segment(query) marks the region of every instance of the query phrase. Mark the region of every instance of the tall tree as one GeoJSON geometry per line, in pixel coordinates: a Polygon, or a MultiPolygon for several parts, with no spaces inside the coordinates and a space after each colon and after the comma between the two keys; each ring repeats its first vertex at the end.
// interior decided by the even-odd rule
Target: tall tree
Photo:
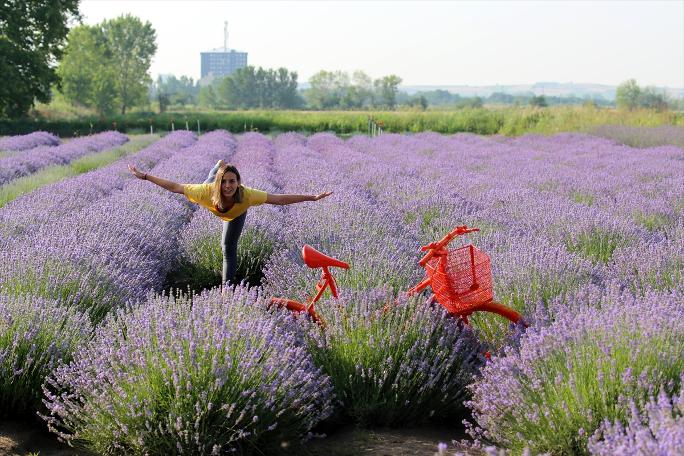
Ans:
{"type": "Polygon", "coordinates": [[[137,17],[128,14],[114,19],[103,21],[101,28],[107,40],[108,49],[110,53],[110,63],[112,67],[117,69],[115,83],[114,83],[116,98],[121,114],[125,114],[128,108],[145,102],[147,98],[148,87],[151,81],[148,73],[152,58],[156,51],[156,33],[149,21],[144,23],[137,17]]]}
{"type": "Polygon", "coordinates": [[[398,86],[402,81],[401,77],[394,75],[389,75],[379,79],[375,80],[374,83],[379,99],[383,106],[391,110],[395,108],[397,103],[396,100],[398,90],[398,86]]]}
{"type": "Polygon", "coordinates": [[[618,85],[616,92],[616,103],[619,108],[626,108],[630,110],[636,109],[639,105],[641,94],[641,90],[635,79],[630,79],[618,85]]]}
{"type": "Polygon", "coordinates": [[[59,81],[54,66],[57,61],[61,57],[64,41],[67,36],[69,21],[80,18],[78,11],[78,0],[5,0],[0,3],[0,73],[2,80],[0,87],[0,117],[18,117],[26,114],[36,100],[47,103],[50,99],[50,87],[59,81]]]}
{"type": "Polygon", "coordinates": [[[108,115],[113,113],[115,109],[114,71],[110,63],[110,56],[107,45],[106,39],[100,28],[96,26],[81,25],[71,30],[68,36],[68,43],[64,51],[64,56],[60,65],[57,70],[61,80],[61,91],[68,100],[86,106],[95,108],[102,115],[108,115]]]}
{"type": "Polygon", "coordinates": [[[250,108],[294,108],[301,105],[301,100],[297,93],[297,73],[288,71],[285,67],[276,70],[270,69],[256,68],[251,65],[238,70],[221,81],[218,86],[218,93],[223,105],[229,108],[245,109],[250,108]]]}
{"type": "Polygon", "coordinates": [[[330,72],[330,71],[321,70],[309,79],[310,88],[306,92],[306,97],[310,106],[315,109],[328,109],[339,106],[346,93],[350,86],[349,75],[341,71],[330,72]]]}

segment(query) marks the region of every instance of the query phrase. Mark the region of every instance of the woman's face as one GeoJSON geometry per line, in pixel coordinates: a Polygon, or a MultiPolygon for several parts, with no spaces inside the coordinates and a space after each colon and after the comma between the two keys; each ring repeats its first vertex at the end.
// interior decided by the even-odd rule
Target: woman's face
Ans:
{"type": "Polygon", "coordinates": [[[221,184],[221,192],[224,197],[233,197],[239,185],[236,174],[232,172],[228,171],[224,173],[223,178],[221,184]]]}

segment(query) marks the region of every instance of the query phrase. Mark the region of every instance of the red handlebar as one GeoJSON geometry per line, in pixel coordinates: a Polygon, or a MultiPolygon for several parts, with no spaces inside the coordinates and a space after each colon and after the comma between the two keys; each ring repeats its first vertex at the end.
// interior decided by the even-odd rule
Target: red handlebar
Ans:
{"type": "Polygon", "coordinates": [[[443,248],[456,237],[462,235],[472,232],[479,231],[479,228],[468,228],[467,225],[458,226],[446,235],[438,242],[433,242],[425,246],[421,247],[421,251],[429,251],[419,262],[420,266],[424,267],[427,263],[434,255],[438,251],[443,248]]]}

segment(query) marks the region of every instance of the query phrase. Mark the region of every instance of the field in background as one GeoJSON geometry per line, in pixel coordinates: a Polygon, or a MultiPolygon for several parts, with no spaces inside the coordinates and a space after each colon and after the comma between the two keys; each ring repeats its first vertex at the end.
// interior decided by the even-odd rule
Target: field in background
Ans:
{"type": "Polygon", "coordinates": [[[684,126],[684,113],[667,111],[662,113],[651,110],[622,111],[614,109],[588,107],[556,107],[548,108],[514,107],[463,109],[455,111],[388,111],[382,112],[360,111],[285,111],[263,110],[239,111],[195,111],[158,113],[138,112],[104,119],[82,113],[45,111],[45,117],[26,120],[0,121],[0,135],[23,134],[38,130],[46,130],[63,137],[86,135],[94,132],[114,129],[126,133],[149,133],[151,127],[155,133],[181,129],[203,132],[218,129],[224,129],[235,133],[247,131],[254,131],[274,133],[295,131],[305,134],[327,131],[342,135],[369,132],[371,117],[384,132],[406,132],[411,133],[430,131],[446,134],[465,132],[487,135],[499,134],[509,136],[515,136],[528,133],[551,134],[561,132],[590,132],[605,125],[641,127],[684,126]]]}

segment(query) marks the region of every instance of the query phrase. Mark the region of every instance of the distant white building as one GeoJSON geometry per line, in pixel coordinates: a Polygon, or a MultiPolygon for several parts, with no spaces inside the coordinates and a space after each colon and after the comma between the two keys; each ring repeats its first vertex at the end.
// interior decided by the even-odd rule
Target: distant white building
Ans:
{"type": "Polygon", "coordinates": [[[201,76],[200,85],[208,85],[214,78],[227,76],[239,69],[247,66],[247,59],[248,53],[234,50],[235,49],[228,49],[227,44],[228,33],[227,28],[227,22],[224,23],[224,47],[201,53],[201,76]]]}

